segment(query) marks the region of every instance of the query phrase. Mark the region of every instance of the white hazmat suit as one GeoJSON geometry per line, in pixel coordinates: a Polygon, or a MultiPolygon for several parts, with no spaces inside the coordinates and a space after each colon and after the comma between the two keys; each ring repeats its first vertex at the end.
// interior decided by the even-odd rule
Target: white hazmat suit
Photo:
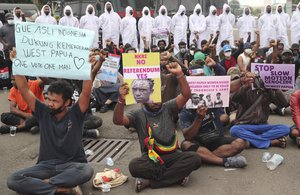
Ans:
{"type": "Polygon", "coordinates": [[[258,28],[260,32],[260,45],[263,49],[263,47],[268,47],[271,40],[276,40],[277,38],[277,30],[278,24],[276,16],[271,13],[267,13],[266,9],[268,5],[266,5],[265,9],[265,13],[259,18],[258,23],[258,28]]]}
{"type": "Polygon", "coordinates": [[[174,50],[174,54],[176,54],[179,52],[179,48],[178,43],[182,41],[186,43],[187,43],[187,35],[188,21],[188,17],[185,15],[186,9],[183,5],[180,5],[178,10],[176,14],[172,17],[171,23],[171,27],[170,29],[173,34],[174,38],[174,43],[175,47],[174,50]]]}
{"type": "MultiPolygon", "coordinates": [[[[163,5],[162,5],[159,10],[158,16],[154,19],[154,28],[161,29],[167,29],[168,32],[170,32],[171,19],[168,15],[168,11],[166,7],[163,5]],[[163,9],[165,10],[165,14],[164,15],[161,13],[163,9]]],[[[168,45],[169,39],[168,41],[168,37],[164,36],[160,36],[166,38],[162,38],[162,40],[165,40],[167,45],[168,45]]],[[[155,38],[154,42],[157,46],[158,41],[161,39],[155,38]]]]}
{"type": "Polygon", "coordinates": [[[142,17],[139,19],[138,24],[138,28],[140,36],[140,51],[143,52],[144,50],[144,44],[142,38],[144,36],[146,37],[146,41],[149,47],[150,47],[151,41],[151,35],[154,23],[154,19],[150,16],[150,11],[148,7],[144,7],[142,11],[142,17]],[[148,10],[148,15],[145,14],[145,10],[148,10]]]}
{"type": "Polygon", "coordinates": [[[246,8],[244,8],[243,12],[243,16],[238,19],[237,23],[237,27],[239,31],[239,37],[242,38],[243,38],[244,43],[246,42],[249,36],[248,34],[250,31],[251,35],[250,42],[256,41],[255,40],[255,32],[254,34],[256,27],[256,23],[255,18],[251,15],[251,11],[249,7],[249,13],[247,16],[245,12],[246,8]]]}
{"type": "Polygon", "coordinates": [[[99,40],[99,19],[96,15],[95,17],[95,11],[94,7],[90,4],[89,4],[86,9],[86,15],[85,15],[81,17],[79,26],[81,29],[85,29],[90,30],[95,32],[94,39],[92,47],[94,48],[98,48],[99,46],[98,42],[99,40]],[[90,14],[88,11],[88,10],[90,6],[93,10],[94,11],[90,14]]]}
{"type": "Polygon", "coordinates": [[[66,26],[74,27],[78,28],[79,26],[79,22],[77,18],[73,16],[73,12],[72,8],[68,5],[64,8],[64,17],[62,17],[59,21],[59,25],[66,26]],[[68,16],[66,15],[66,11],[69,10],[71,14],[68,16]]]}
{"type": "Polygon", "coordinates": [[[128,6],[126,8],[126,15],[121,21],[120,30],[122,37],[123,45],[127,44],[127,43],[131,45],[133,47],[137,49],[138,44],[137,37],[136,20],[130,13],[131,9],[133,13],[133,11],[132,7],[128,6]]]}
{"type": "Polygon", "coordinates": [[[203,34],[203,40],[207,40],[207,42],[210,38],[210,34],[213,34],[214,38],[216,36],[216,32],[219,31],[219,16],[215,15],[213,15],[213,11],[217,11],[216,7],[214,6],[210,6],[209,13],[209,14],[205,19],[205,26],[203,34]]]}
{"type": "Polygon", "coordinates": [[[104,9],[104,13],[99,17],[100,23],[100,27],[102,30],[102,44],[104,49],[106,46],[106,40],[110,39],[111,41],[119,47],[120,28],[121,19],[119,15],[115,12],[114,12],[112,4],[110,2],[106,2],[104,9]],[[108,13],[107,6],[109,3],[111,6],[111,11],[109,12],[108,13]]]}
{"type": "Polygon", "coordinates": [[[194,9],[194,10],[193,14],[189,17],[189,27],[191,32],[190,37],[190,44],[192,43],[195,38],[196,40],[196,33],[199,38],[197,42],[197,47],[200,48],[201,48],[201,42],[203,39],[204,38],[202,34],[204,30],[205,24],[205,18],[202,13],[202,8],[200,4],[197,4],[194,9]],[[200,13],[198,14],[197,15],[197,10],[200,9],[200,13]]]}
{"type": "Polygon", "coordinates": [[[297,43],[298,44],[299,44],[300,36],[300,11],[299,6],[300,8],[300,1],[297,6],[294,14],[291,19],[291,44],[297,43]]]}
{"type": "Polygon", "coordinates": [[[55,18],[51,16],[51,10],[50,6],[46,5],[44,5],[41,10],[41,16],[40,16],[36,18],[35,23],[46,24],[58,25],[57,24],[57,22],[55,18]],[[44,12],[44,10],[46,6],[49,7],[49,13],[47,16],[44,12]]]}
{"type": "Polygon", "coordinates": [[[277,40],[281,40],[281,43],[283,43],[285,49],[289,49],[288,31],[288,29],[290,26],[290,16],[286,13],[285,13],[282,5],[280,4],[278,4],[276,9],[276,13],[275,15],[277,19],[278,25],[277,40]],[[280,14],[278,11],[278,7],[280,6],[282,7],[282,11],[280,14]]]}

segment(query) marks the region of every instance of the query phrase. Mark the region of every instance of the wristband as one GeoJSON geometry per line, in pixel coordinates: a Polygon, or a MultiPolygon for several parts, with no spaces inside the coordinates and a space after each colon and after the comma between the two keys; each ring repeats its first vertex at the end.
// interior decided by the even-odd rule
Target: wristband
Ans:
{"type": "Polygon", "coordinates": [[[181,75],[176,76],[177,79],[184,77],[186,75],[183,73],[179,74],[181,75]]]}

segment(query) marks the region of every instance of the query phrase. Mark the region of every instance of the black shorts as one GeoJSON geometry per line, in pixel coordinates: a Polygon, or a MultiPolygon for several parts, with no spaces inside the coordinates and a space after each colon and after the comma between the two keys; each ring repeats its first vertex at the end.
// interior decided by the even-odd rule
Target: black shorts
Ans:
{"type": "MultiPolygon", "coordinates": [[[[204,147],[211,151],[212,152],[216,150],[219,147],[223,145],[230,144],[235,140],[238,138],[228,137],[218,137],[213,139],[208,142],[204,143],[201,143],[197,141],[196,140],[192,141],[192,145],[189,148],[185,149],[182,146],[182,150],[185,151],[194,151],[196,152],[200,146],[204,147]]],[[[185,142],[184,140],[183,142],[185,142]]]]}

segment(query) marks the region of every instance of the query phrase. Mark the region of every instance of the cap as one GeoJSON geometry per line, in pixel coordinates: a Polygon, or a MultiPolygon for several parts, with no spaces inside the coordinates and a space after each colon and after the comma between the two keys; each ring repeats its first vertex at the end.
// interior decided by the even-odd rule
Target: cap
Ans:
{"type": "Polygon", "coordinates": [[[251,44],[247,42],[245,43],[244,44],[243,49],[251,49],[251,44]]]}
{"type": "Polygon", "coordinates": [[[200,52],[196,52],[194,55],[194,60],[196,61],[200,60],[204,61],[205,59],[206,58],[204,53],[200,52]]]}
{"type": "Polygon", "coordinates": [[[191,44],[190,46],[190,50],[195,50],[196,49],[196,45],[195,44],[191,44]]]}
{"type": "Polygon", "coordinates": [[[240,72],[239,68],[235,67],[232,67],[228,69],[227,74],[228,75],[232,78],[230,79],[233,80],[237,78],[241,78],[240,77],[241,72],[240,72]]]}
{"type": "Polygon", "coordinates": [[[5,16],[6,19],[14,19],[14,18],[13,14],[9,13],[6,13],[5,16]]]}
{"type": "Polygon", "coordinates": [[[290,53],[292,55],[293,54],[291,50],[289,49],[285,49],[284,51],[283,49],[282,55],[286,53],[290,53]]]}
{"type": "Polygon", "coordinates": [[[223,46],[222,50],[225,52],[231,51],[231,46],[227,44],[223,46]]]}

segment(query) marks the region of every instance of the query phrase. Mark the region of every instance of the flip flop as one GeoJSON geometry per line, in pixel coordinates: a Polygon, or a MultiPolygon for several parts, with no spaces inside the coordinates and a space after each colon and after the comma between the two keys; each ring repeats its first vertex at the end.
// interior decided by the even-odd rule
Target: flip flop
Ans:
{"type": "Polygon", "coordinates": [[[144,189],[148,187],[149,186],[145,184],[146,182],[146,180],[141,178],[136,178],[135,183],[135,190],[137,193],[142,191],[144,189]]]}
{"type": "Polygon", "coordinates": [[[285,136],[280,138],[277,140],[281,143],[280,147],[282,148],[286,148],[287,144],[287,136],[286,138],[285,136]]]}

